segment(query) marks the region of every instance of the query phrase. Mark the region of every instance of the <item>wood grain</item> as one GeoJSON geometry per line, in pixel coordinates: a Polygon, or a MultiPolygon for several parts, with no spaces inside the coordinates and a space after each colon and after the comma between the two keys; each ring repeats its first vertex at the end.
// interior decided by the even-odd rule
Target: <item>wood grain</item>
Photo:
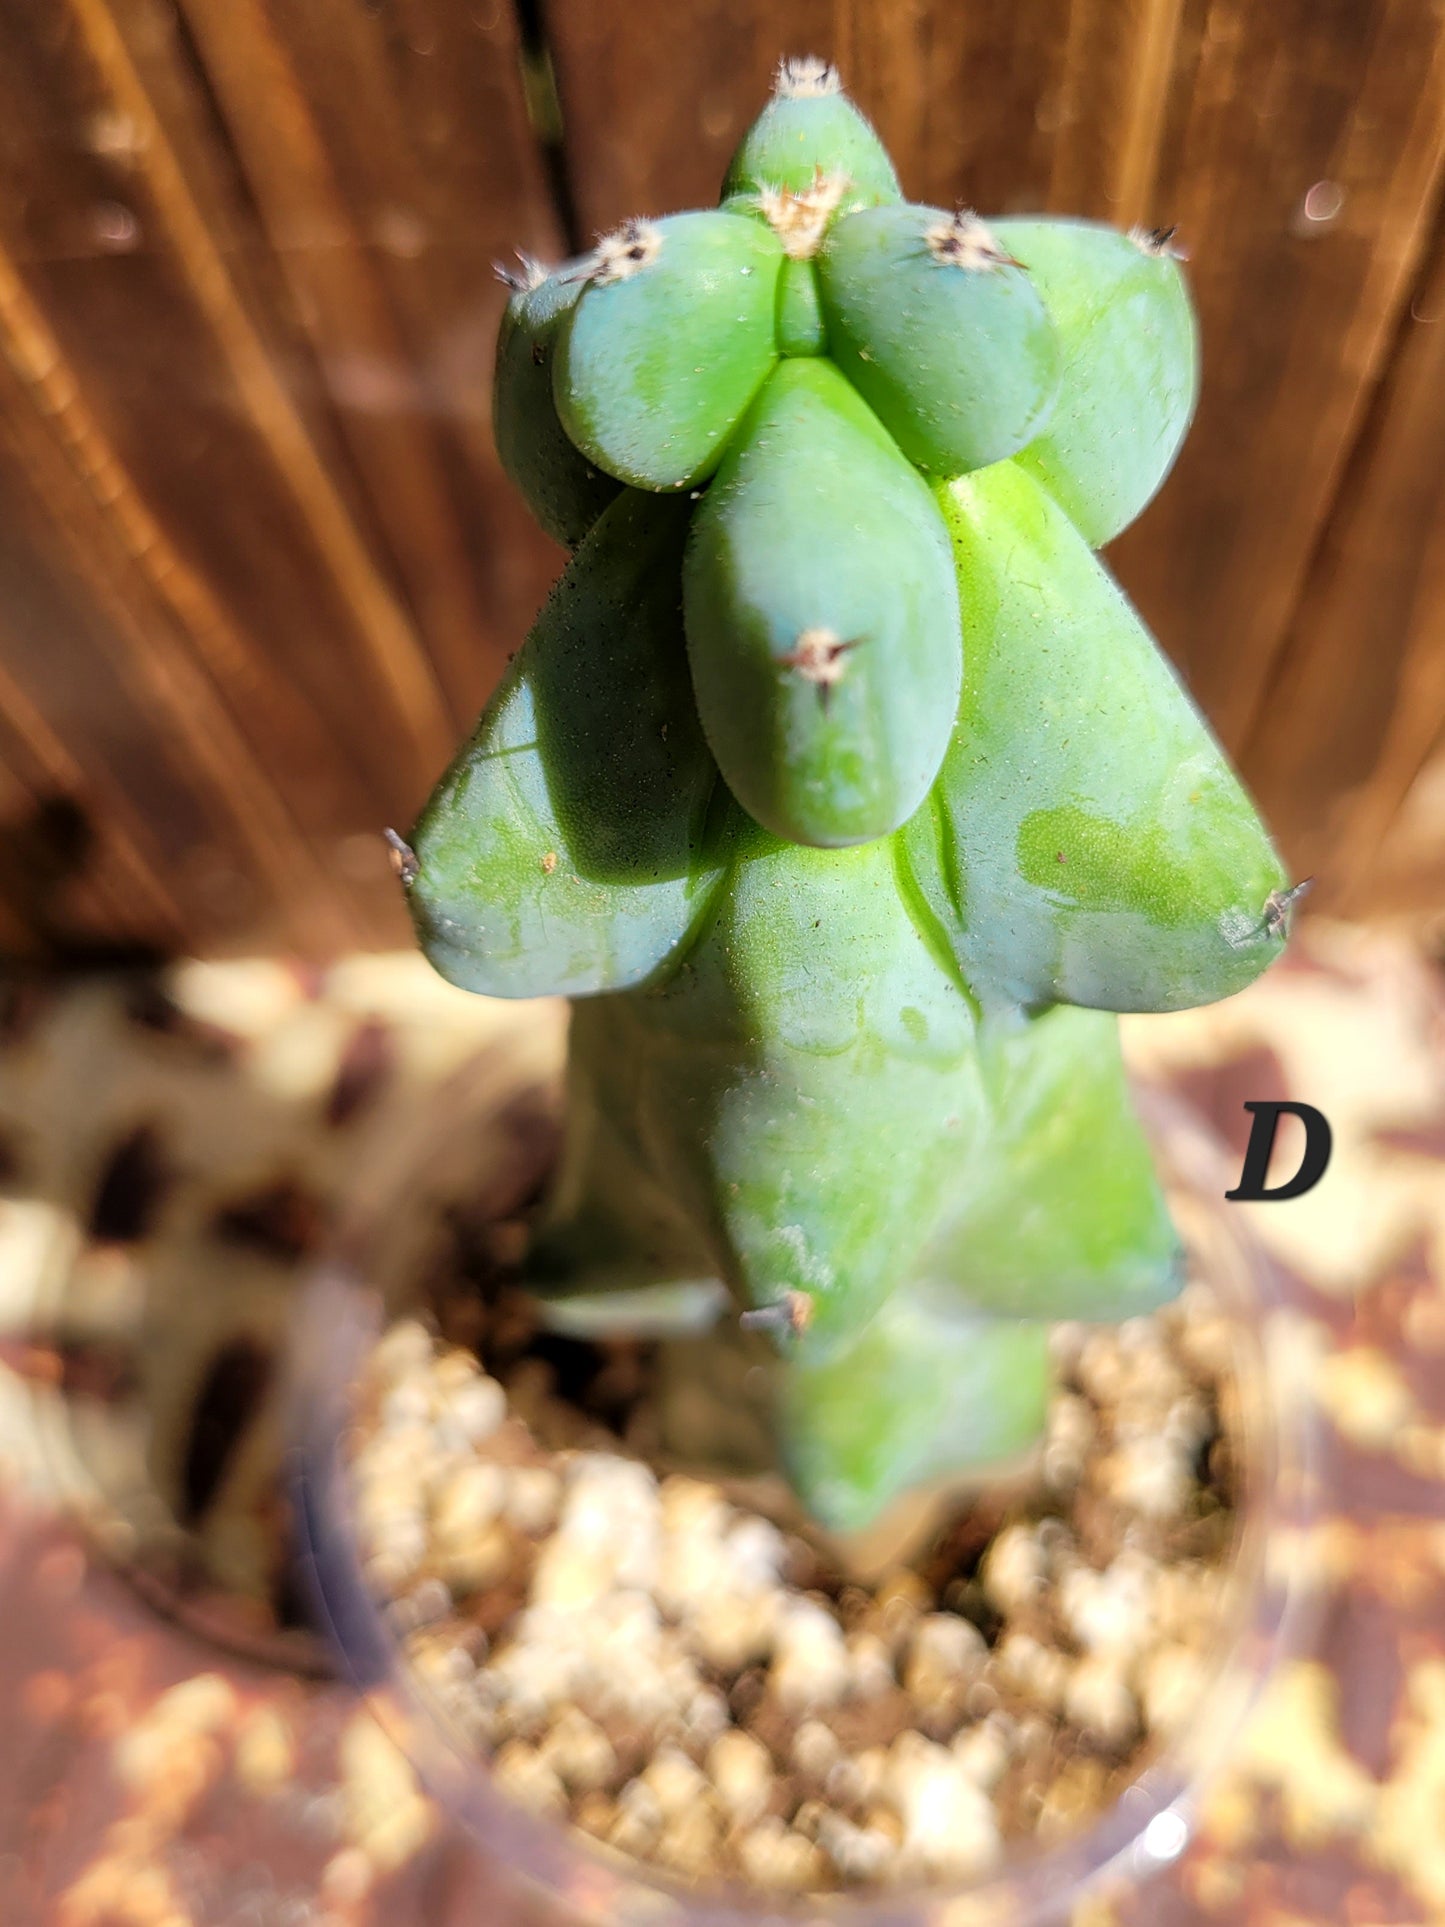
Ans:
{"type": "MultiPolygon", "coordinates": [[[[166,934],[179,935],[203,904],[206,875],[239,863],[284,903],[298,885],[313,893],[325,874],[307,850],[273,778],[258,764],[185,641],[200,590],[141,503],[39,318],[0,264],[0,515],[5,655],[21,669],[0,687],[0,707],[29,748],[47,795],[74,797],[131,857],[143,849],[152,905],[164,903],[166,934]],[[201,880],[202,902],[185,900],[188,873],[201,880]]],[[[255,913],[249,890],[238,875],[236,911],[255,913]]],[[[227,633],[203,626],[212,648],[225,648],[227,633]]]]}
{"type": "Polygon", "coordinates": [[[1177,470],[1147,516],[1116,546],[1115,561],[1231,749],[1247,747],[1276,654],[1293,619],[1336,490],[1387,367],[1401,313],[1431,231],[1445,162],[1445,13],[1414,0],[1287,0],[1265,9],[1241,0],[1214,0],[1183,52],[1181,113],[1163,143],[1154,202],[1187,240],[1204,346],[1204,397],[1177,470]]]}
{"type": "MultiPolygon", "coordinates": [[[[515,643],[555,564],[549,544],[527,537],[485,442],[486,392],[466,359],[485,368],[500,301],[481,250],[521,216],[521,239],[545,246],[550,217],[528,162],[516,69],[494,53],[488,132],[507,188],[504,202],[456,203],[469,243],[447,251],[451,298],[424,357],[410,341],[373,334],[370,360],[317,296],[316,260],[345,256],[324,228],[299,226],[272,244],[182,23],[164,0],[69,0],[57,9],[10,0],[0,47],[0,166],[9,189],[0,206],[0,326],[10,382],[4,405],[17,486],[37,499],[33,539],[0,582],[12,679],[77,761],[97,815],[105,768],[134,796],[156,888],[169,903],[155,934],[197,946],[274,941],[327,952],[350,940],[402,941],[405,924],[375,838],[384,822],[409,820],[515,643]],[[93,656],[97,690],[119,675],[146,705],[104,702],[80,724],[70,694],[93,656]],[[202,893],[178,891],[170,839],[211,879],[202,893]],[[41,576],[57,598],[43,623],[27,621],[27,582],[41,576]],[[470,317],[472,338],[443,385],[447,329],[470,317]],[[154,787],[163,771],[177,771],[175,795],[163,804],[154,787]],[[55,665],[71,642],[79,656],[59,681],[55,665]],[[510,86],[510,118],[496,107],[510,86]]],[[[338,67],[328,97],[344,107],[351,78],[338,67]]],[[[376,101],[367,100],[359,141],[377,132],[376,101]]]]}
{"type": "Polygon", "coordinates": [[[517,247],[554,260],[561,250],[523,110],[507,14],[428,0],[371,12],[347,0],[316,0],[302,9],[267,0],[182,0],[182,9],[256,201],[266,237],[314,352],[370,510],[446,688],[453,723],[470,722],[497,673],[500,641],[515,648],[555,556],[535,535],[495,459],[489,432],[491,353],[504,296],[491,264],[517,247]]]}
{"type": "MultiPolygon", "coordinates": [[[[1368,849],[1362,831],[1358,843],[1351,837],[1350,854],[1357,859],[1350,864],[1339,902],[1350,913],[1401,917],[1421,935],[1435,959],[1445,964],[1445,726],[1442,722],[1426,759],[1396,805],[1385,800],[1376,821],[1388,814],[1388,821],[1368,849]]],[[[1368,803],[1361,811],[1362,824],[1370,820],[1368,803]]]]}
{"type": "MultiPolygon", "coordinates": [[[[1445,726],[1445,281],[1445,232],[1443,228],[1400,320],[1396,342],[1365,433],[1353,453],[1248,748],[1260,796],[1300,872],[1317,871],[1321,903],[1344,907],[1368,902],[1383,865],[1409,866],[1384,854],[1391,828],[1434,752],[1445,726]]],[[[1445,868],[1437,860],[1433,879],[1445,908],[1445,868]]],[[[1395,898],[1410,879],[1396,875],[1387,892],[1395,898]]],[[[1429,861],[1414,890],[1429,888],[1429,861]]],[[[1406,841],[1418,846],[1417,832],[1405,825],[1406,841]]]]}

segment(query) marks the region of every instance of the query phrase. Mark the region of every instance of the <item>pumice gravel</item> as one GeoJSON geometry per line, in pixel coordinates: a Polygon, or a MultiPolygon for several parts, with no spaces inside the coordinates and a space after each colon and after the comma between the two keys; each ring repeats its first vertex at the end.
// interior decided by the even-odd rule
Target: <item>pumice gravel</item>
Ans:
{"type": "Polygon", "coordinates": [[[1176,1304],[1113,1328],[1058,1327],[1045,1435],[1032,1472],[1006,1498],[956,1506],[915,1554],[859,1584],[801,1517],[696,1471],[657,1469],[628,1450],[654,1441],[662,1385],[648,1350],[604,1339],[569,1357],[566,1376],[586,1389],[564,1397],[556,1365],[530,1351],[516,1303],[499,1314],[498,1376],[414,1317],[395,1322],[376,1345],[357,1393],[350,1465],[364,1568],[417,1685],[509,1796],[630,1856],[696,1882],[738,1881],[774,1891],[862,1889],[980,1876],[1021,1840],[1051,1845],[1086,1827],[1196,1711],[1230,1607],[1238,1448],[1231,1434],[1230,1328],[1203,1284],[1190,1283],[1176,1304]]]}

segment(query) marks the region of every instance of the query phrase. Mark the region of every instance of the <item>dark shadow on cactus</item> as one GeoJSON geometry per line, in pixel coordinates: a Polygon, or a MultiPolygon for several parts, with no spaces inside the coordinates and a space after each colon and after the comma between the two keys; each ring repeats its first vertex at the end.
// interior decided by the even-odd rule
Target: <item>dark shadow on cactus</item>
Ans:
{"type": "Polygon", "coordinates": [[[693,701],[682,622],[681,565],[692,505],[687,500],[632,492],[613,505],[600,536],[626,562],[624,567],[592,571],[585,604],[561,586],[534,630],[519,665],[531,691],[537,751],[568,856],[579,875],[604,884],[642,884],[689,875],[715,775],[693,701]]]}
{"type": "Polygon", "coordinates": [[[416,868],[405,884],[421,943],[438,972],[463,988],[497,996],[592,995],[646,984],[670,963],[700,918],[721,870],[710,836],[718,774],[695,714],[682,630],[680,574],[689,503],[626,491],[606,510],[575,556],[466,746],[443,777],[411,836],[416,868]]]}

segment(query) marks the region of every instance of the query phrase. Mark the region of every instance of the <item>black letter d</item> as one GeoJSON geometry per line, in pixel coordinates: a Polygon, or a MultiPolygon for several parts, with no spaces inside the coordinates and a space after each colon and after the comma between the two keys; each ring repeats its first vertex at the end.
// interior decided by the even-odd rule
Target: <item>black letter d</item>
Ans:
{"type": "Polygon", "coordinates": [[[1254,1116],[1239,1186],[1223,1194],[1230,1200],[1257,1201],[1281,1201],[1301,1196],[1318,1183],[1327,1168],[1332,1148],[1332,1130],[1324,1114],[1309,1104],[1290,1101],[1245,1101],[1244,1108],[1254,1116]],[[1296,1115],[1305,1127],[1306,1143],[1303,1157],[1295,1176],[1271,1189],[1266,1183],[1279,1115],[1286,1112],[1296,1115]]]}

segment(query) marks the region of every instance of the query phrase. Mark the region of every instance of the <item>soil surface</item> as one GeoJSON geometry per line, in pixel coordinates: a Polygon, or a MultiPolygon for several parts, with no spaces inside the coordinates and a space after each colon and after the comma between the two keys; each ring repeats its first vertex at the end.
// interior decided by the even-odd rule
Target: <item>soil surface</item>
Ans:
{"type": "MultiPolygon", "coordinates": [[[[796,1511],[779,1480],[721,1481],[648,1464],[669,1379],[665,1345],[557,1340],[536,1330],[527,1300],[504,1284],[480,1297],[462,1288],[476,1349],[450,1345],[412,1317],[395,1323],[374,1349],[358,1398],[350,1467],[368,1579],[427,1694],[517,1801],[688,1879],[805,1891],[981,1877],[1023,1838],[1052,1845],[1084,1828],[1197,1712],[1221,1648],[1237,1635],[1230,1560],[1241,1444],[1231,1432],[1233,1334],[1207,1286],[1193,1281],[1176,1306],[1116,1329],[1059,1328],[1057,1387],[1041,1452],[1009,1488],[948,1509],[909,1558],[861,1581],[796,1511]]],[[[694,1403],[707,1395],[708,1352],[692,1350],[694,1403]]]]}

